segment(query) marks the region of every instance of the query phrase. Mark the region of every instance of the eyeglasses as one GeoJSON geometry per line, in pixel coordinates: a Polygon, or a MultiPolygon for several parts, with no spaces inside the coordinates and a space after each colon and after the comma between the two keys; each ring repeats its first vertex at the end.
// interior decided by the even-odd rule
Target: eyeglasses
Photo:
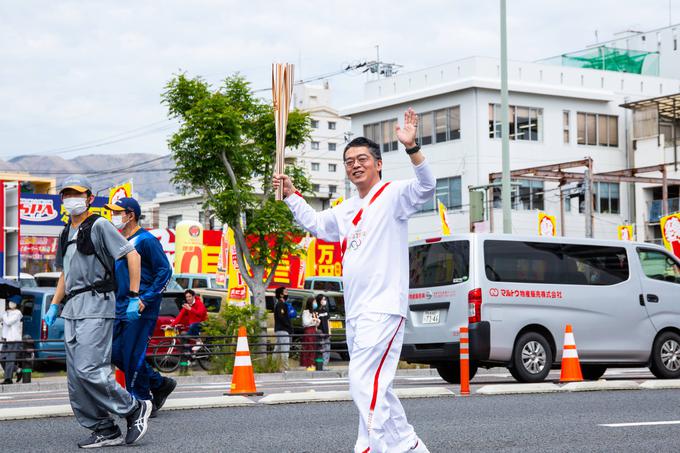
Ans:
{"type": "Polygon", "coordinates": [[[356,158],[357,159],[351,158],[349,158],[344,161],[344,164],[346,168],[352,168],[355,164],[357,162],[362,166],[369,162],[371,158],[367,155],[361,155],[356,158]]]}

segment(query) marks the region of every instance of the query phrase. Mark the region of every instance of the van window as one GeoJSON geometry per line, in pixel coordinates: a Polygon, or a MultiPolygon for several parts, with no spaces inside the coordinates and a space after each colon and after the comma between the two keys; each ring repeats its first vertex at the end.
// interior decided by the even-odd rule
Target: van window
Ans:
{"type": "Polygon", "coordinates": [[[644,274],[649,278],[668,282],[680,284],[680,266],[675,260],[665,253],[653,250],[638,249],[638,253],[644,274]]]}
{"type": "Polygon", "coordinates": [[[207,288],[208,284],[207,279],[201,278],[194,278],[192,282],[192,288],[207,288]]]}
{"type": "Polygon", "coordinates": [[[320,281],[315,281],[314,290],[317,291],[334,291],[341,292],[340,282],[334,281],[320,281]]]}
{"type": "Polygon", "coordinates": [[[409,252],[410,264],[410,289],[449,285],[466,281],[469,277],[469,241],[448,241],[411,247],[409,252]]]}
{"type": "Polygon", "coordinates": [[[159,316],[167,316],[174,317],[178,316],[179,312],[179,307],[176,301],[183,296],[177,297],[173,297],[163,297],[160,305],[159,316]]]}
{"type": "Polygon", "coordinates": [[[488,280],[496,282],[535,283],[580,285],[613,285],[627,280],[629,276],[629,268],[626,250],[620,247],[616,247],[516,241],[489,240],[484,242],[485,272],[488,280]]]}
{"type": "Polygon", "coordinates": [[[305,280],[303,288],[306,289],[311,289],[312,287],[312,280],[305,280]]]}
{"type": "Polygon", "coordinates": [[[175,278],[176,283],[180,285],[182,288],[183,289],[188,289],[189,287],[189,279],[185,277],[179,277],[175,278]]]}
{"type": "Polygon", "coordinates": [[[218,296],[214,296],[204,295],[202,299],[206,308],[208,312],[218,313],[220,310],[222,298],[218,296]]]}

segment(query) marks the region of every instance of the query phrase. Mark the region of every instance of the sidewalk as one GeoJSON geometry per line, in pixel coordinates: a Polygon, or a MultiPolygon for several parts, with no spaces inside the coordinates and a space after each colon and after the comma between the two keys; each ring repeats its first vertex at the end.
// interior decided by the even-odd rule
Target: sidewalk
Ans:
{"type": "MultiPolygon", "coordinates": [[[[328,370],[320,371],[293,370],[277,373],[267,373],[255,374],[255,378],[258,383],[271,382],[279,382],[299,380],[324,378],[328,379],[337,378],[346,378],[348,374],[347,365],[331,365],[328,370]]],[[[8,385],[0,385],[0,393],[24,393],[40,391],[46,391],[67,390],[66,376],[50,376],[46,377],[34,378],[30,384],[21,383],[8,385]]],[[[176,379],[179,385],[204,384],[224,384],[226,389],[231,382],[231,375],[212,375],[202,370],[193,369],[190,376],[179,376],[178,372],[162,375],[176,379]]],[[[439,377],[435,369],[424,368],[422,369],[398,369],[396,375],[398,377],[412,376],[425,377],[439,377]]]]}

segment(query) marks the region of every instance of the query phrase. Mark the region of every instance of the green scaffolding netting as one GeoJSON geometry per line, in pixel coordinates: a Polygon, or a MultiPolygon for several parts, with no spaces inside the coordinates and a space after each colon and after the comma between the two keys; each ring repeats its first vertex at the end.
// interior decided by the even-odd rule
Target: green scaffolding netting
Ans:
{"type": "Polygon", "coordinates": [[[556,64],[564,66],[612,71],[657,76],[659,75],[659,53],[634,50],[629,50],[602,46],[594,48],[561,55],[541,61],[550,64],[556,64]]]}

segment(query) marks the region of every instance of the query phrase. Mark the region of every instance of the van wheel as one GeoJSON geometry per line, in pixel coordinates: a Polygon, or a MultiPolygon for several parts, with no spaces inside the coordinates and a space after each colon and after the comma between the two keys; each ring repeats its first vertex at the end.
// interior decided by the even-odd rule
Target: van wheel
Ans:
{"type": "MultiPolygon", "coordinates": [[[[440,362],[435,365],[436,368],[440,377],[449,383],[454,384],[460,384],[460,363],[457,361],[453,362],[440,362]]],[[[469,379],[472,380],[476,373],[479,368],[474,363],[470,363],[469,370],[469,379]]]]}
{"type": "Polygon", "coordinates": [[[664,379],[675,379],[680,378],[680,335],[673,332],[666,332],[657,337],[653,346],[650,370],[657,378],[664,379]]]}
{"type": "Polygon", "coordinates": [[[511,374],[520,382],[532,383],[544,381],[550,371],[553,361],[552,352],[548,342],[543,335],[535,332],[527,332],[520,337],[517,341],[514,347],[511,374]]]}
{"type": "Polygon", "coordinates": [[[596,365],[592,365],[582,364],[581,367],[582,375],[585,380],[596,380],[600,379],[605,372],[606,372],[607,368],[606,366],[596,365]]]}

